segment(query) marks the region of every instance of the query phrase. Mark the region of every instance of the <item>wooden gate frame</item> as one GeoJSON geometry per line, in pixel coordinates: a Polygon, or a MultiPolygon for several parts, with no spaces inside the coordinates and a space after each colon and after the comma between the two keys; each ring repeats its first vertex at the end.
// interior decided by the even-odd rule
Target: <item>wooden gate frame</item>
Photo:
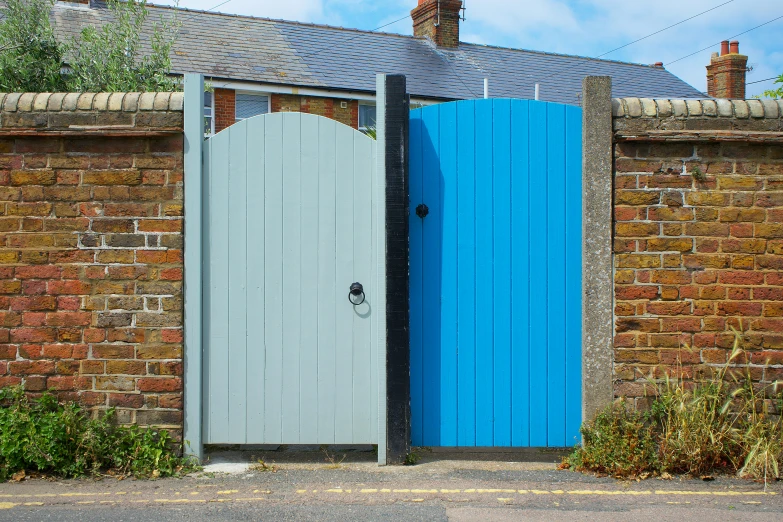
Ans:
{"type": "MultiPolygon", "coordinates": [[[[410,451],[410,411],[408,309],[408,135],[410,99],[406,92],[406,77],[401,75],[378,75],[378,167],[376,171],[378,192],[373,210],[373,222],[376,228],[374,246],[378,261],[377,271],[380,302],[372,327],[378,346],[379,395],[378,464],[402,464],[410,451]]],[[[184,129],[184,206],[185,210],[184,291],[184,433],[185,453],[200,462],[203,458],[203,335],[204,203],[205,170],[203,166],[204,139],[204,76],[197,74],[185,74],[184,129]]]]}

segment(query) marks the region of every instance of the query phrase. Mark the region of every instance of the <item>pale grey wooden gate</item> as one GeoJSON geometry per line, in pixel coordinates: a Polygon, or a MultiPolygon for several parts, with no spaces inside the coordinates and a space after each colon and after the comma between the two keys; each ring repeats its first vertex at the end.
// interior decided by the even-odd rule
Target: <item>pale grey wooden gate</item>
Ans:
{"type": "Polygon", "coordinates": [[[209,444],[378,444],[378,349],[374,306],[381,302],[377,293],[379,240],[374,222],[376,141],[353,129],[323,117],[296,113],[275,113],[245,120],[208,139],[204,145],[203,222],[203,311],[203,442],[209,444]],[[363,284],[367,300],[358,307],[348,301],[349,288],[354,281],[363,284]]]}

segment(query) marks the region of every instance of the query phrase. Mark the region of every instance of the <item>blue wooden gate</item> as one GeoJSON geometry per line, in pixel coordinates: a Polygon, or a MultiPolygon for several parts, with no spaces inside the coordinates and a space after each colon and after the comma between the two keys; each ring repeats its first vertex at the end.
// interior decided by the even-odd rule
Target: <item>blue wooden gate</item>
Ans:
{"type": "Polygon", "coordinates": [[[561,447],[576,444],[581,420],[581,208],[582,110],[578,107],[531,101],[498,99],[446,103],[412,111],[410,135],[411,374],[412,441],[414,446],[561,447]]]}

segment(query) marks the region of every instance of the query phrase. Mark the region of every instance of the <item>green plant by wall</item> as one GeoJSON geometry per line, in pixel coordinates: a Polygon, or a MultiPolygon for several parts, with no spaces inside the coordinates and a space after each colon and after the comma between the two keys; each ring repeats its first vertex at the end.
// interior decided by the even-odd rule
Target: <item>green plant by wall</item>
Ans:
{"type": "Polygon", "coordinates": [[[630,410],[622,401],[601,412],[594,421],[585,424],[582,429],[583,442],[563,464],[564,468],[610,475],[620,478],[634,478],[663,474],[685,474],[698,477],[722,472],[765,481],[783,478],[783,419],[773,408],[783,406],[777,381],[762,389],[742,370],[732,366],[745,355],[741,345],[741,335],[735,331],[734,345],[727,364],[721,368],[705,367],[706,376],[691,383],[678,378],[667,378],[657,384],[657,397],[648,413],[630,410]]]}
{"type": "Polygon", "coordinates": [[[0,390],[0,481],[6,480],[14,474],[24,470],[41,472],[66,477],[74,477],[105,472],[147,478],[165,477],[186,473],[194,469],[187,459],[180,457],[168,432],[116,425],[113,409],[93,418],[76,403],[60,403],[53,395],[45,394],[37,399],[29,399],[19,387],[0,390]]]}
{"type": "Polygon", "coordinates": [[[65,42],[57,42],[49,16],[55,0],[6,0],[0,23],[0,92],[138,92],[179,90],[179,83],[170,76],[171,56],[179,25],[177,18],[163,19],[148,26],[146,22],[149,16],[146,0],[108,0],[111,21],[100,27],[88,26],[77,36],[65,42]]]}

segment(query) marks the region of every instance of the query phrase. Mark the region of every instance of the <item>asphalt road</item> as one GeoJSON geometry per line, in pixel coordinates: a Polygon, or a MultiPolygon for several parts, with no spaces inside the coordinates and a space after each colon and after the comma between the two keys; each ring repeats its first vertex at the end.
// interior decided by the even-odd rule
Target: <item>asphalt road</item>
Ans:
{"type": "Polygon", "coordinates": [[[340,454],[320,459],[279,459],[265,455],[265,460],[275,471],[247,470],[232,474],[206,472],[188,478],[146,481],[106,479],[102,480],[56,481],[33,480],[20,483],[0,484],[0,521],[150,521],[209,520],[221,521],[248,520],[389,521],[414,520],[495,522],[529,520],[579,520],[624,521],[648,518],[657,522],[690,520],[751,521],[783,520],[783,483],[765,485],[732,478],[721,478],[708,482],[690,479],[655,480],[623,482],[556,470],[551,462],[522,462],[496,455],[475,460],[428,457],[419,466],[400,468],[379,468],[366,458],[349,458],[342,462],[340,454]]]}

